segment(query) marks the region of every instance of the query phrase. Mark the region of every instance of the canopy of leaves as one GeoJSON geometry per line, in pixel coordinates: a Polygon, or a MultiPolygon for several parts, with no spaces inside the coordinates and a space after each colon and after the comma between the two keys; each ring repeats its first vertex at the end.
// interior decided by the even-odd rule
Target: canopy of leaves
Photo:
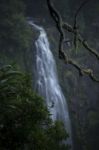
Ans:
{"type": "Polygon", "coordinates": [[[26,75],[22,73],[10,65],[9,65],[0,69],[0,149],[5,150],[5,149],[10,150],[35,150],[45,150],[43,149],[50,150],[68,150],[69,146],[65,144],[64,144],[67,138],[68,138],[68,134],[66,132],[62,123],[60,122],[55,122],[54,124],[50,118],[50,115],[44,103],[44,100],[40,97],[33,93],[32,88],[31,82],[29,76],[26,75]]]}

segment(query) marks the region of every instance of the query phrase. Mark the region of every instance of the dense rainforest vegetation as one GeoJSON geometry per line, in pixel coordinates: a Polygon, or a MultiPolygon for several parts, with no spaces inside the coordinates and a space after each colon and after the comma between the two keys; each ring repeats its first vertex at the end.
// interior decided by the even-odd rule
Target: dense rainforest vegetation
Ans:
{"type": "Polygon", "coordinates": [[[31,150],[29,149],[41,150],[45,150],[43,149],[50,150],[62,150],[69,149],[69,146],[66,145],[61,143],[61,141],[65,140],[68,138],[68,134],[66,132],[62,123],[57,121],[54,124],[50,118],[50,115],[44,103],[44,100],[40,97],[33,93],[33,91],[31,83],[29,76],[19,71],[14,66],[8,65],[9,66],[5,66],[0,69],[0,149],[3,150],[7,149],[8,150],[21,150],[26,149],[31,150]]]}
{"type": "MultiPolygon", "coordinates": [[[[33,72],[33,66],[34,58],[31,56],[36,52],[33,52],[34,46],[32,42],[35,41],[37,34],[31,28],[27,23],[27,17],[33,17],[38,23],[42,23],[45,27],[48,33],[53,53],[55,54],[58,66],[58,70],[60,78],[60,82],[69,101],[70,113],[72,120],[73,131],[74,145],[75,150],[99,150],[99,143],[98,145],[99,138],[99,94],[99,87],[97,83],[95,83],[86,77],[79,77],[78,73],[75,69],[68,65],[67,68],[59,59],[57,55],[57,47],[58,40],[57,36],[58,34],[55,27],[50,17],[47,5],[46,0],[23,0],[0,0],[0,150],[9,150],[13,149],[18,150],[28,149],[42,150],[46,149],[47,150],[65,150],[69,149],[69,145],[64,145],[61,141],[68,139],[68,135],[64,129],[63,124],[59,122],[52,123],[49,112],[44,104],[44,100],[32,91],[34,81],[33,72]],[[25,72],[29,72],[32,76],[32,81],[29,77],[25,72]],[[15,62],[19,65],[21,69],[17,69],[15,62]]],[[[83,10],[78,18],[78,21],[83,37],[88,40],[92,47],[99,48],[98,41],[99,35],[97,31],[99,31],[98,18],[99,3],[98,0],[94,1],[90,0],[86,7],[83,8],[83,10]]],[[[97,75],[99,72],[98,61],[83,49],[79,44],[75,54],[74,51],[74,47],[72,48],[69,46],[73,44],[70,40],[72,35],[67,33],[70,43],[65,44],[65,48],[70,48],[69,54],[82,64],[86,61],[86,65],[91,66],[93,70],[95,70],[97,75]]],[[[53,0],[53,2],[58,9],[62,15],[62,18],[72,24],[74,15],[79,5],[79,0],[61,0],[53,0]]]]}

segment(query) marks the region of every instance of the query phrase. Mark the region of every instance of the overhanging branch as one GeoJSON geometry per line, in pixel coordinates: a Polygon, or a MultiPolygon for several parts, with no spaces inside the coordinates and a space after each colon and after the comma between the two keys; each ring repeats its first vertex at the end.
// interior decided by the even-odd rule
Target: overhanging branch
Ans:
{"type": "MultiPolygon", "coordinates": [[[[64,35],[64,29],[69,32],[73,33],[74,35],[78,34],[78,38],[77,36],[79,42],[89,51],[96,56],[99,61],[99,55],[97,51],[92,49],[88,44],[81,36],[79,32],[80,31],[75,30],[72,26],[67,23],[65,23],[63,22],[61,17],[59,13],[54,7],[50,0],[47,0],[47,4],[50,12],[50,14],[55,22],[56,24],[56,26],[60,34],[59,47],[59,58],[63,59],[64,60],[66,64],[71,64],[73,66],[78,70],[80,75],[85,75],[85,74],[89,76],[93,81],[98,82],[99,82],[99,79],[96,78],[94,74],[92,69],[86,69],[84,68],[75,61],[68,57],[67,53],[66,52],[65,53],[63,49],[64,35]]],[[[75,17],[77,17],[77,15],[82,7],[85,3],[88,0],[85,0],[85,1],[81,7],[79,7],[78,11],[75,17]]]]}

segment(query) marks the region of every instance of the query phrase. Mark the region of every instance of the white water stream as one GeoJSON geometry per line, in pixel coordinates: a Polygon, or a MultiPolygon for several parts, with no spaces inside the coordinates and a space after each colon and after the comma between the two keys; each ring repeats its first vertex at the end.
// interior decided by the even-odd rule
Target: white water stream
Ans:
{"type": "Polygon", "coordinates": [[[70,136],[69,141],[69,143],[72,143],[71,136],[71,127],[70,120],[69,116],[67,103],[62,91],[61,87],[60,87],[57,75],[56,64],[55,65],[55,60],[52,53],[50,49],[49,43],[45,30],[41,27],[37,25],[36,26],[33,22],[29,22],[29,24],[30,24],[40,33],[38,38],[35,42],[36,50],[36,79],[37,77],[36,86],[37,90],[39,94],[45,98],[47,106],[48,107],[51,114],[52,114],[51,116],[53,120],[59,120],[63,121],[65,127],[70,136]]]}

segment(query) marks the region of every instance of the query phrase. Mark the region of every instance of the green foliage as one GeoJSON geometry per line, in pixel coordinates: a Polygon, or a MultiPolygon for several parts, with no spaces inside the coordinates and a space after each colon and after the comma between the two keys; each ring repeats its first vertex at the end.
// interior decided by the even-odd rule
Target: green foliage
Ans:
{"type": "Polygon", "coordinates": [[[40,97],[34,93],[33,94],[31,82],[29,76],[26,75],[17,70],[16,68],[10,65],[8,65],[0,69],[0,149],[5,150],[5,149],[10,150],[21,150],[25,149],[32,150],[45,150],[43,149],[50,150],[67,150],[70,148],[62,141],[64,141],[68,138],[68,134],[66,132],[62,123],[58,122],[53,123],[51,119],[50,120],[50,115],[44,103],[44,100],[40,97]]]}
{"type": "Polygon", "coordinates": [[[19,50],[26,49],[30,46],[31,38],[31,33],[32,33],[30,28],[29,27],[26,22],[26,19],[24,15],[24,4],[19,0],[1,0],[0,3],[0,48],[3,49],[8,49],[6,50],[12,49],[16,50],[15,49],[19,50]]]}

